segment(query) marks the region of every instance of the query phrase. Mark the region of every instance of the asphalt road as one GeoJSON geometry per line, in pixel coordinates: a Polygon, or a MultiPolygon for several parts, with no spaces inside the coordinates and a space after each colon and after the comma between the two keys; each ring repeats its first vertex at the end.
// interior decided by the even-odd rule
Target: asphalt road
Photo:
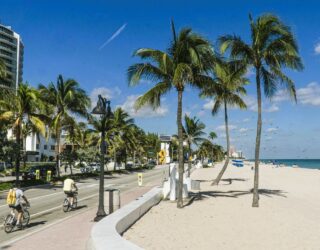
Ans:
{"type": "MultiPolygon", "coordinates": [[[[78,209],[67,213],[62,212],[62,203],[65,197],[62,189],[62,185],[58,186],[44,186],[30,189],[25,191],[25,194],[30,202],[31,206],[29,210],[31,217],[29,226],[23,230],[16,230],[9,234],[5,233],[2,226],[3,224],[3,218],[9,213],[9,209],[6,203],[6,193],[0,193],[0,245],[4,242],[18,238],[37,230],[68,217],[77,213],[81,213],[97,206],[98,202],[98,196],[99,180],[96,178],[90,178],[76,183],[79,189],[78,202],[78,209]]],[[[105,189],[112,188],[119,189],[121,193],[131,190],[138,187],[137,172],[134,173],[109,176],[105,176],[105,189]]],[[[147,187],[151,183],[161,184],[165,176],[165,168],[157,168],[143,172],[143,185],[147,187]]]]}

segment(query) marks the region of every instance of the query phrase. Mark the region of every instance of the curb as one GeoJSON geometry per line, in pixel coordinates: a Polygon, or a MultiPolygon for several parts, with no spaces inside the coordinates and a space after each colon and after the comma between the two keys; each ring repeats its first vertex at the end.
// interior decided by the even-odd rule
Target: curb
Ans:
{"type": "Polygon", "coordinates": [[[145,194],[103,219],[94,226],[91,231],[91,235],[86,248],[89,250],[119,249],[124,250],[140,250],[143,249],[139,247],[121,237],[121,234],[124,232],[139,219],[152,207],[160,202],[162,198],[162,188],[158,187],[155,187],[145,194]]]}

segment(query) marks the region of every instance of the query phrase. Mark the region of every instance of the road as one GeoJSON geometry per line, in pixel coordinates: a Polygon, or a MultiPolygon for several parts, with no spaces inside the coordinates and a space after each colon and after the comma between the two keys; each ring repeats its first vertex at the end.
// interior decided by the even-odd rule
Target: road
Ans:
{"type": "MultiPolygon", "coordinates": [[[[97,207],[98,199],[98,191],[99,183],[98,178],[90,178],[76,183],[79,189],[78,202],[78,210],[67,213],[62,212],[62,203],[65,196],[62,189],[62,185],[58,186],[44,186],[30,189],[25,191],[25,194],[29,200],[31,205],[30,211],[31,217],[29,227],[23,230],[17,230],[9,234],[5,233],[2,226],[0,229],[0,245],[7,241],[22,237],[26,234],[28,234],[33,231],[37,231],[42,228],[75,214],[80,213],[92,208],[97,207]]],[[[137,173],[132,173],[130,174],[125,174],[109,176],[105,176],[105,189],[110,188],[120,189],[121,194],[138,187],[137,177],[137,173]]],[[[165,176],[165,168],[157,168],[143,172],[143,185],[147,186],[151,184],[161,184],[165,176]]],[[[3,218],[8,214],[9,210],[6,204],[6,194],[2,193],[0,196],[0,223],[3,224],[3,218]]]]}

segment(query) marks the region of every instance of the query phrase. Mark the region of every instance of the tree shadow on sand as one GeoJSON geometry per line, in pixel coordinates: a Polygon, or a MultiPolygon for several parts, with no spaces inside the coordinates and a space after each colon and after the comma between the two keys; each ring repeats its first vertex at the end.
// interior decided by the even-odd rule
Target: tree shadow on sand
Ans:
{"type": "MultiPolygon", "coordinates": [[[[249,179],[239,178],[227,178],[225,179],[221,179],[221,181],[226,182],[228,182],[228,184],[222,184],[225,185],[230,185],[233,184],[231,183],[235,181],[239,181],[243,182],[248,180],[249,179]]],[[[199,182],[201,183],[208,182],[210,182],[210,183],[214,181],[215,180],[194,180],[199,182]]]]}
{"type": "MultiPolygon", "coordinates": [[[[247,191],[234,190],[226,191],[199,191],[198,193],[190,192],[189,194],[191,198],[190,199],[184,206],[190,206],[193,202],[197,201],[201,201],[207,199],[211,197],[216,198],[221,197],[232,198],[236,198],[253,193],[253,189],[251,189],[247,191]]],[[[261,195],[272,198],[274,196],[279,196],[285,198],[287,198],[284,191],[280,190],[263,189],[259,189],[259,195],[261,195]]]]}

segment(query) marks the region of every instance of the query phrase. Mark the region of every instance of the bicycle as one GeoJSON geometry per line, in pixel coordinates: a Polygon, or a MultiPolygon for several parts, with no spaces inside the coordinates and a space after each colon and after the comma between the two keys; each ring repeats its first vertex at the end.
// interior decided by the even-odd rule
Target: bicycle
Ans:
{"type": "MultiPolygon", "coordinates": [[[[7,233],[11,233],[16,226],[17,220],[15,215],[14,208],[12,208],[10,214],[9,214],[5,217],[4,224],[4,231],[7,233]]],[[[20,204],[22,208],[22,214],[21,229],[25,228],[29,223],[30,218],[30,214],[28,210],[31,207],[28,205],[20,204]]]]}
{"type": "Polygon", "coordinates": [[[67,196],[65,198],[63,202],[63,211],[66,212],[70,211],[72,209],[76,209],[77,207],[77,197],[78,193],[76,192],[74,192],[73,195],[74,195],[73,198],[73,205],[71,205],[67,196]]]}

